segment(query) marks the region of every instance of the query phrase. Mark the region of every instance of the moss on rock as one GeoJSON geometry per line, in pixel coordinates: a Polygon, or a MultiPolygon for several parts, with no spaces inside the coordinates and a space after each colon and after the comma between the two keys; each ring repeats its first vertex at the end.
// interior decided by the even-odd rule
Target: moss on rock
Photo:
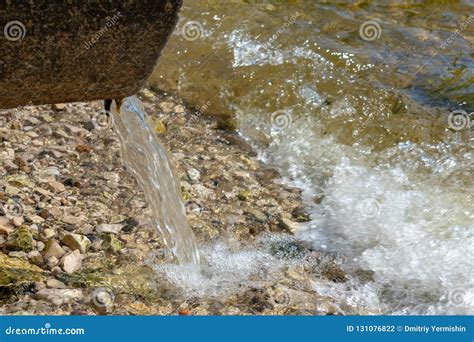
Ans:
{"type": "Polygon", "coordinates": [[[8,250],[13,251],[18,251],[29,252],[33,250],[34,246],[34,240],[32,235],[28,227],[24,225],[18,228],[9,236],[7,241],[5,245],[8,250]]]}

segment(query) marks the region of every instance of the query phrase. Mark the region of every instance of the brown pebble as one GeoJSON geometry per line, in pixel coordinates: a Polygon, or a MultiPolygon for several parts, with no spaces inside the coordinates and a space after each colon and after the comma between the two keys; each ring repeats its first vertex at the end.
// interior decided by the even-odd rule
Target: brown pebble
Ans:
{"type": "Polygon", "coordinates": [[[179,315],[186,316],[190,315],[191,313],[191,311],[186,309],[179,310],[179,315]]]}
{"type": "Polygon", "coordinates": [[[78,144],[76,147],[76,151],[80,153],[90,153],[92,149],[89,145],[83,144],[78,144]]]}

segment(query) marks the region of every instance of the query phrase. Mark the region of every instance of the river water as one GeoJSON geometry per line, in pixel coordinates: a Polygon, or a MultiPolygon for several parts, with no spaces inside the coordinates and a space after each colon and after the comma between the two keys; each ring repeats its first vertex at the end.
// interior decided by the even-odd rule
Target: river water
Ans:
{"type": "Polygon", "coordinates": [[[474,138],[471,130],[474,117],[474,2],[470,0],[434,1],[378,1],[234,0],[230,1],[187,0],[177,27],[149,82],[164,90],[175,91],[191,105],[209,114],[234,116],[237,120],[239,133],[253,145],[263,161],[278,168],[285,182],[302,189],[312,220],[301,227],[298,237],[312,243],[315,248],[343,255],[345,269],[363,268],[374,272],[375,282],[368,285],[355,282],[341,285],[314,283],[314,289],[319,293],[362,305],[376,312],[396,314],[474,314],[474,182],[474,138]]]}

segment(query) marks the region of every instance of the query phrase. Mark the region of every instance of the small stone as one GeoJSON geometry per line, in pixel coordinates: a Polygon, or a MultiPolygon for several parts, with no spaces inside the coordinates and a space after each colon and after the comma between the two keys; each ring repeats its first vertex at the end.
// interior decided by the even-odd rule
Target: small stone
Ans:
{"type": "Polygon", "coordinates": [[[155,97],[154,93],[150,91],[151,90],[144,88],[146,89],[142,89],[141,92],[145,97],[152,99],[155,97]]]}
{"type": "Polygon", "coordinates": [[[58,306],[71,303],[83,299],[83,295],[81,290],[77,289],[58,289],[49,288],[45,289],[42,289],[37,292],[32,297],[37,300],[43,300],[51,303],[58,306]]]}
{"type": "Polygon", "coordinates": [[[280,218],[279,219],[279,226],[283,229],[293,234],[297,231],[299,227],[298,223],[292,221],[286,218],[282,217],[280,218]]]}
{"type": "Polygon", "coordinates": [[[307,222],[311,221],[310,215],[306,212],[304,207],[297,207],[295,208],[294,208],[291,214],[292,214],[293,219],[297,222],[307,222]]]}
{"type": "Polygon", "coordinates": [[[56,128],[55,132],[54,130],[53,132],[53,136],[56,138],[62,138],[68,140],[72,138],[64,131],[64,130],[60,128],[56,128]]]}
{"type": "Polygon", "coordinates": [[[27,258],[27,253],[26,253],[22,251],[13,251],[8,254],[8,255],[13,258],[24,259],[26,260],[27,258]]]}
{"type": "Polygon", "coordinates": [[[14,162],[17,166],[21,168],[21,167],[25,167],[29,165],[28,161],[25,156],[17,156],[16,158],[15,156],[14,162]]]}
{"type": "Polygon", "coordinates": [[[40,265],[41,264],[43,260],[42,256],[40,252],[36,250],[33,250],[27,254],[28,259],[34,264],[36,265],[40,265]]]}
{"type": "Polygon", "coordinates": [[[3,165],[7,171],[11,173],[19,169],[17,165],[10,160],[5,160],[7,161],[4,161],[3,165]]]}
{"type": "Polygon", "coordinates": [[[42,281],[37,281],[33,283],[35,292],[36,292],[45,288],[46,288],[46,286],[44,282],[42,281]]]}
{"type": "Polygon", "coordinates": [[[21,216],[17,216],[12,218],[12,224],[16,227],[18,227],[24,224],[24,218],[21,216]]]}
{"type": "Polygon", "coordinates": [[[185,108],[181,105],[176,105],[173,110],[176,114],[181,114],[185,112],[185,108]]]}
{"type": "Polygon", "coordinates": [[[83,144],[80,144],[76,145],[76,151],[80,153],[90,153],[92,149],[89,145],[83,144]]]}
{"type": "Polygon", "coordinates": [[[217,123],[217,127],[219,130],[230,131],[235,131],[237,127],[237,123],[236,123],[235,119],[229,116],[221,116],[223,117],[219,117],[217,123]]]}
{"type": "Polygon", "coordinates": [[[102,247],[107,251],[114,253],[118,253],[123,247],[123,245],[121,241],[113,234],[107,234],[102,238],[103,242],[102,247]]]}
{"type": "Polygon", "coordinates": [[[164,113],[167,114],[173,111],[173,109],[175,105],[175,103],[171,102],[163,102],[159,104],[159,105],[164,113]]]}
{"type": "Polygon", "coordinates": [[[7,185],[5,188],[5,192],[7,195],[14,196],[18,195],[20,193],[20,189],[17,189],[19,188],[13,186],[7,185]]]}
{"type": "Polygon", "coordinates": [[[66,105],[63,103],[52,104],[52,109],[56,111],[62,111],[65,109],[66,105]]]}
{"type": "Polygon", "coordinates": [[[37,241],[36,244],[36,249],[41,252],[42,252],[45,246],[45,244],[41,241],[37,241]]]}
{"type": "Polygon", "coordinates": [[[42,231],[41,236],[44,240],[48,240],[55,236],[55,234],[56,234],[54,230],[50,228],[47,228],[42,231]]]}
{"type": "Polygon", "coordinates": [[[25,125],[29,126],[33,126],[37,125],[41,123],[41,121],[34,117],[31,116],[26,118],[25,119],[24,121],[25,125]]]}
{"type": "Polygon", "coordinates": [[[30,252],[34,247],[35,242],[29,229],[28,226],[23,225],[18,228],[12,233],[9,236],[6,242],[5,246],[8,250],[13,251],[17,251],[30,252]]]}
{"type": "Polygon", "coordinates": [[[62,213],[61,209],[54,207],[48,210],[49,214],[53,216],[55,219],[59,219],[57,218],[61,217],[62,213]]]}
{"type": "Polygon", "coordinates": [[[4,226],[0,224],[0,235],[8,236],[13,230],[12,228],[5,226],[4,226]]]}
{"type": "Polygon", "coordinates": [[[52,157],[56,159],[60,159],[63,155],[62,153],[56,150],[52,149],[50,150],[48,150],[48,154],[52,157]]]}
{"type": "Polygon", "coordinates": [[[76,225],[80,224],[83,220],[83,218],[81,217],[77,217],[69,215],[66,215],[61,218],[61,221],[67,224],[76,225]]]}
{"type": "Polygon", "coordinates": [[[38,215],[40,217],[44,220],[47,220],[48,219],[50,215],[48,211],[49,210],[44,209],[40,209],[42,210],[39,210],[38,215]]]}
{"type": "Polygon", "coordinates": [[[65,289],[66,287],[66,285],[62,282],[54,278],[53,278],[46,280],[46,287],[51,288],[61,289],[65,289]]]}
{"type": "Polygon", "coordinates": [[[66,273],[71,274],[79,270],[82,266],[82,258],[83,258],[79,250],[73,250],[75,251],[69,253],[62,258],[60,264],[61,267],[66,273]]]}
{"type": "Polygon", "coordinates": [[[34,224],[40,224],[44,222],[46,220],[40,216],[36,215],[28,215],[27,217],[27,221],[34,224]]]}
{"type": "Polygon", "coordinates": [[[154,125],[154,129],[156,133],[161,134],[166,134],[166,127],[163,123],[162,121],[157,118],[154,118],[153,121],[154,125]]]}
{"type": "Polygon", "coordinates": [[[190,180],[194,182],[198,182],[200,180],[201,176],[201,175],[200,171],[194,168],[190,168],[187,170],[187,174],[189,179],[190,180]]]}
{"type": "Polygon", "coordinates": [[[42,196],[50,196],[54,195],[49,191],[38,187],[35,187],[34,190],[34,192],[42,196]]]}
{"type": "Polygon", "coordinates": [[[10,176],[6,177],[9,184],[10,185],[17,188],[28,188],[33,186],[35,184],[34,183],[31,179],[26,176],[18,176],[14,175],[16,176],[10,176]]]}
{"type": "Polygon", "coordinates": [[[50,256],[45,259],[46,262],[45,263],[47,268],[52,270],[52,269],[58,265],[59,261],[59,259],[53,256],[50,256]]]}
{"type": "Polygon", "coordinates": [[[263,223],[267,221],[267,216],[262,212],[256,209],[250,208],[246,210],[245,209],[244,213],[250,216],[258,222],[263,223]]]}
{"type": "Polygon", "coordinates": [[[55,118],[52,116],[48,114],[43,114],[40,118],[43,122],[47,123],[51,123],[55,121],[55,118]]]}
{"type": "Polygon", "coordinates": [[[238,195],[238,199],[242,201],[249,201],[252,197],[252,192],[247,190],[241,190],[238,195]]]}
{"type": "Polygon", "coordinates": [[[76,126],[68,124],[64,124],[63,127],[65,132],[71,135],[83,137],[87,135],[88,133],[88,131],[81,127],[76,126]]]}
{"type": "Polygon", "coordinates": [[[79,234],[72,233],[68,233],[62,238],[62,242],[73,250],[78,250],[82,253],[85,253],[90,246],[91,242],[86,236],[79,234]]]}
{"type": "Polygon", "coordinates": [[[51,181],[53,180],[49,181],[48,180],[47,186],[48,184],[48,189],[54,192],[55,193],[60,193],[66,190],[64,185],[62,183],[55,181],[51,181]]]}
{"type": "Polygon", "coordinates": [[[48,240],[45,244],[45,246],[43,250],[43,253],[44,257],[52,257],[59,258],[63,256],[66,252],[59,244],[56,240],[48,240]]]}
{"type": "Polygon", "coordinates": [[[95,230],[99,233],[107,233],[118,234],[121,230],[123,227],[123,225],[121,224],[101,224],[97,226],[96,226],[95,230]]]}

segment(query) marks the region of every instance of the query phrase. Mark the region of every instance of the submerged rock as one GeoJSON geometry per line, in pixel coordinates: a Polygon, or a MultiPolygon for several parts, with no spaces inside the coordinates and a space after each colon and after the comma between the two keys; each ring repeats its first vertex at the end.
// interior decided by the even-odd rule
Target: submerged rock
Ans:
{"type": "Polygon", "coordinates": [[[45,289],[42,289],[35,293],[33,297],[38,300],[42,300],[50,302],[55,305],[61,305],[70,303],[79,300],[83,298],[83,294],[81,290],[77,289],[70,289],[49,288],[45,289]]]}

